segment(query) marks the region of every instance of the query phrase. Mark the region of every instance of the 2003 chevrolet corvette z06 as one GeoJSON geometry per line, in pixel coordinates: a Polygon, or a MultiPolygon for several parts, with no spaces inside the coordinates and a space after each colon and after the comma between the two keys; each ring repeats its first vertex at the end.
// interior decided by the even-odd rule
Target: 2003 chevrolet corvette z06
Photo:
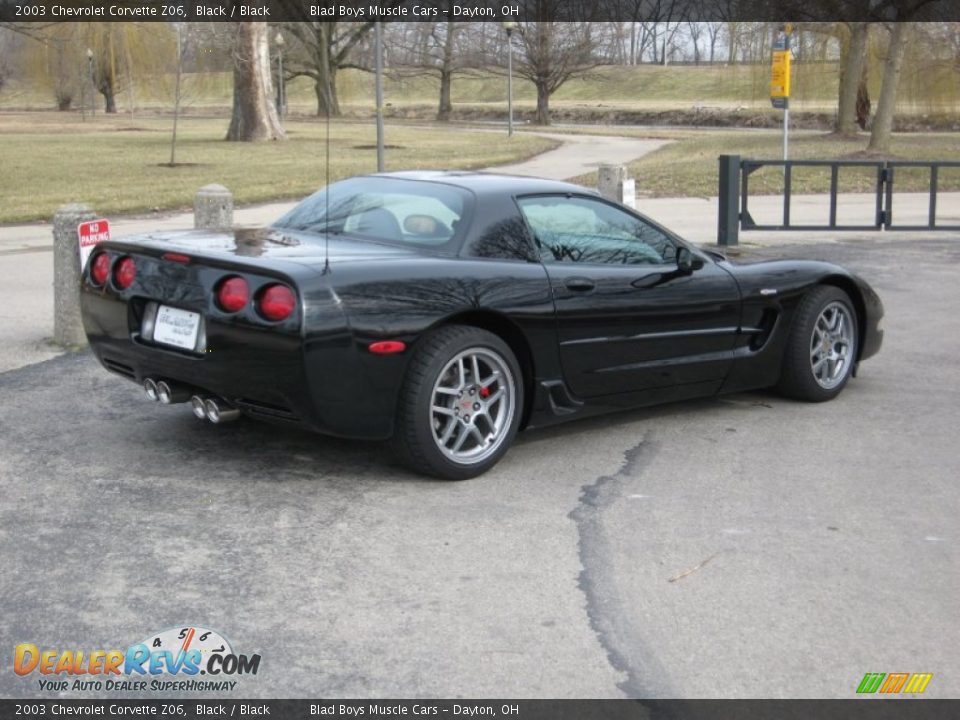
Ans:
{"type": "Polygon", "coordinates": [[[824,401],[838,395],[862,361],[878,352],[882,303],[866,282],[839,266],[817,261],[771,261],[739,265],[693,246],[651,220],[579,186],[554,181],[466,172],[399,172],[339,181],[304,200],[268,228],[219,232],[201,230],[152,234],[101,243],[84,268],[81,293],[84,324],[92,349],[105,368],[140,383],[152,400],[190,403],[197,416],[221,423],[241,414],[339,436],[392,440],[400,457],[415,470],[444,478],[465,479],[485,472],[503,456],[520,428],[546,425],[609,410],[770,387],[801,400],[824,401]]]}

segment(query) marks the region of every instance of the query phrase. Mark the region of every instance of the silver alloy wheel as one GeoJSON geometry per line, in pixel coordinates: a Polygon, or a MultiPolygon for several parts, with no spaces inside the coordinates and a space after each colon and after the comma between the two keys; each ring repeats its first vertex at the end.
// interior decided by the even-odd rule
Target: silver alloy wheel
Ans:
{"type": "Polygon", "coordinates": [[[810,355],[811,370],[816,381],[822,388],[829,390],[835,388],[844,381],[851,367],[854,349],[855,328],[854,320],[847,307],[842,303],[835,301],[828,304],[821,312],[814,326],[811,338],[810,355]]]}
{"type": "Polygon", "coordinates": [[[431,393],[430,423],[434,440],[439,450],[451,461],[459,464],[470,465],[484,461],[496,452],[508,434],[516,408],[516,390],[514,377],[506,360],[491,348],[473,347],[459,353],[445,365],[440,373],[431,393]]]}

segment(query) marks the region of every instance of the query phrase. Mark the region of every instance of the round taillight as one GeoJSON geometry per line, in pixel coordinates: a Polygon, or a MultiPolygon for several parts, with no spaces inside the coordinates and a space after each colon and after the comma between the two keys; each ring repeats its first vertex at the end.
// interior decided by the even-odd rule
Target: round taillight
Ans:
{"type": "Polygon", "coordinates": [[[93,260],[90,269],[91,278],[95,284],[102,285],[106,282],[109,276],[110,268],[111,264],[109,256],[105,253],[99,253],[93,260]]]}
{"type": "Polygon", "coordinates": [[[217,293],[217,302],[221,310],[230,313],[235,313],[242,309],[247,305],[249,298],[249,287],[247,282],[241,277],[234,276],[226,279],[221,282],[217,293]]]}
{"type": "Polygon", "coordinates": [[[261,315],[268,320],[275,321],[284,320],[293,313],[296,301],[293,291],[287,285],[274,284],[266,287],[260,296],[258,305],[261,315]]]}
{"type": "Polygon", "coordinates": [[[134,261],[132,257],[127,256],[121,259],[117,264],[114,274],[114,280],[116,285],[121,289],[126,289],[131,286],[135,278],[136,270],[134,261]]]}

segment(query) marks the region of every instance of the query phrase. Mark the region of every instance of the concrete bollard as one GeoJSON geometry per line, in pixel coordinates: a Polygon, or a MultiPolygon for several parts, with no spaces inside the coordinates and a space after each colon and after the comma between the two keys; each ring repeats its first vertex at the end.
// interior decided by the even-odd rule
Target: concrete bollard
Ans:
{"type": "Polygon", "coordinates": [[[58,209],[53,219],[54,257],[54,342],[62,346],[83,346],[87,343],[80,313],[80,273],[78,225],[97,218],[90,207],[84,204],[67,204],[58,209]]]}
{"type": "Polygon", "coordinates": [[[620,186],[627,177],[627,171],[626,166],[622,165],[606,164],[600,164],[598,175],[598,190],[603,198],[617,202],[620,202],[620,186]]]}
{"type": "Polygon", "coordinates": [[[217,184],[211,184],[203,187],[196,193],[194,201],[194,227],[200,229],[225,229],[233,226],[233,197],[231,192],[224,186],[217,184]]]}
{"type": "Polygon", "coordinates": [[[636,204],[635,199],[635,181],[628,178],[627,169],[625,165],[605,164],[600,164],[598,175],[598,190],[602,197],[634,208],[636,204]]]}

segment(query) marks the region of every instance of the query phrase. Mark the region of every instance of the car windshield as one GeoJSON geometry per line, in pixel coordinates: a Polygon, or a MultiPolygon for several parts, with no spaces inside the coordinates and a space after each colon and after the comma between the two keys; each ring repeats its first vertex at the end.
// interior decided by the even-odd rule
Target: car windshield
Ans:
{"type": "Polygon", "coordinates": [[[274,227],[310,233],[358,236],[387,242],[441,248],[456,240],[466,225],[464,221],[470,205],[471,194],[459,188],[437,183],[377,177],[360,177],[335,183],[305,199],[275,223],[274,227]]]}

